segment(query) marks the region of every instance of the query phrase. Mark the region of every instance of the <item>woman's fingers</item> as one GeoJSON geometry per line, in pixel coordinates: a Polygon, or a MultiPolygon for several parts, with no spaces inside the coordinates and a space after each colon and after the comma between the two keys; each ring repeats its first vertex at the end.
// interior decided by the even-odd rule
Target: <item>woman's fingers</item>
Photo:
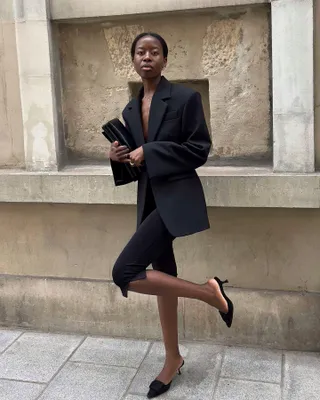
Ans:
{"type": "Polygon", "coordinates": [[[125,150],[120,150],[115,152],[117,156],[122,156],[129,153],[129,150],[127,149],[123,149],[125,150]]]}
{"type": "Polygon", "coordinates": [[[128,154],[129,150],[126,146],[121,146],[117,147],[114,149],[117,154],[125,152],[127,152],[128,154]]]}

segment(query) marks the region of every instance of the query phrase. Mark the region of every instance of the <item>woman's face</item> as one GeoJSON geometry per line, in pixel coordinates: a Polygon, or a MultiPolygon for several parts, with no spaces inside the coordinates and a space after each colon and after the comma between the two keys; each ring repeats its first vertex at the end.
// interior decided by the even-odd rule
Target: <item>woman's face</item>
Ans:
{"type": "Polygon", "coordinates": [[[134,56],[133,60],[133,64],[136,71],[141,78],[146,79],[152,79],[156,78],[161,75],[162,70],[163,70],[167,63],[167,59],[163,56],[163,49],[161,44],[158,39],[151,36],[145,36],[137,42],[134,56]]]}

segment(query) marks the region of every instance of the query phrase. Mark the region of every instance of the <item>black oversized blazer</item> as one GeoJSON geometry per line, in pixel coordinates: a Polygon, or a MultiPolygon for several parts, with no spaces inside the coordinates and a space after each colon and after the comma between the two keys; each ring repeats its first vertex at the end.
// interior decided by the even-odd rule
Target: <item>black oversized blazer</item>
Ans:
{"type": "MultiPolygon", "coordinates": [[[[150,111],[147,143],[144,138],[141,119],[141,95],[128,103],[123,112],[123,118],[138,147],[143,145],[145,161],[145,169],[138,182],[138,197],[137,201],[138,213],[138,227],[142,221],[147,198],[147,185],[149,180],[152,188],[157,208],[162,219],[170,233],[176,237],[188,235],[208,229],[209,225],[206,205],[202,186],[199,178],[195,170],[206,162],[211,146],[211,141],[205,120],[200,93],[181,85],[172,84],[162,76],[152,101],[150,111]]],[[[114,173],[116,167],[112,161],[114,173]]]]}

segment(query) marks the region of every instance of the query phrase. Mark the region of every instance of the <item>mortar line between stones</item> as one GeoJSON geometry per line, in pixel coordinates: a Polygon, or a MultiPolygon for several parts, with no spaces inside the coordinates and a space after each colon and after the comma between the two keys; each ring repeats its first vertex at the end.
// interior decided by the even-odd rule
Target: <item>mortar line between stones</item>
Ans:
{"type": "Polygon", "coordinates": [[[43,279],[55,281],[73,281],[88,282],[109,283],[113,283],[113,279],[91,278],[71,277],[55,276],[47,275],[49,276],[35,275],[27,275],[29,274],[23,275],[25,274],[18,275],[4,274],[0,274],[0,278],[7,278],[17,280],[23,278],[33,279],[36,280],[43,279]]]}
{"type": "MultiPolygon", "coordinates": [[[[113,279],[105,279],[97,278],[99,279],[92,278],[70,277],[51,276],[31,275],[20,275],[0,274],[0,278],[8,278],[14,280],[18,280],[22,278],[26,278],[30,279],[39,280],[41,279],[55,281],[79,282],[102,283],[110,283],[114,285],[113,279]]],[[[237,292],[248,292],[252,291],[260,293],[265,292],[277,294],[283,294],[283,293],[296,295],[302,293],[312,297],[320,297],[320,292],[310,292],[303,290],[304,291],[288,290],[280,290],[260,288],[256,288],[252,287],[248,288],[238,287],[230,285],[226,287],[237,292]]],[[[319,201],[319,208],[320,206],[320,199],[319,201]]],[[[320,189],[320,185],[319,187],[316,189],[320,189]]],[[[320,184],[320,180],[318,183],[320,184]]]]}
{"type": "Polygon", "coordinates": [[[281,372],[281,381],[280,385],[281,391],[281,400],[285,399],[284,398],[284,387],[285,369],[285,353],[283,350],[282,355],[281,372]]]}
{"type": "Polygon", "coordinates": [[[212,399],[214,400],[217,392],[218,387],[220,380],[222,369],[223,364],[225,359],[226,349],[226,347],[223,347],[222,350],[222,356],[218,367],[217,376],[216,382],[214,388],[213,395],[212,399]]]}
{"type": "Polygon", "coordinates": [[[129,393],[130,388],[132,384],[140,369],[140,368],[145,360],[149,354],[152,347],[154,343],[154,341],[151,341],[145,355],[139,365],[136,370],[136,372],[132,378],[127,388],[127,389],[121,399],[122,400],[124,400],[129,393]]]}
{"type": "Polygon", "coordinates": [[[20,335],[15,339],[14,340],[12,343],[7,346],[4,350],[0,352],[0,355],[3,355],[17,340],[22,337],[23,334],[27,332],[25,331],[21,331],[20,335]]]}
{"type": "Polygon", "coordinates": [[[48,382],[46,383],[44,388],[39,395],[35,400],[40,400],[45,391],[52,382],[60,372],[69,360],[79,348],[87,338],[87,336],[84,336],[77,346],[75,348],[70,354],[67,358],[58,369],[56,372],[48,382]]]}

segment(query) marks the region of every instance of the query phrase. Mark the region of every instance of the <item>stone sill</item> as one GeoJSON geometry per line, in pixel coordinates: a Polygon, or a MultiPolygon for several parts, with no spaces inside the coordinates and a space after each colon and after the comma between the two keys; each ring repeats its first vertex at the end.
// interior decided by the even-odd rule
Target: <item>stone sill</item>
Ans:
{"type": "Polygon", "coordinates": [[[256,4],[270,3],[272,0],[203,0],[199,1],[191,0],[143,0],[139,1],[115,0],[91,0],[89,5],[87,0],[56,0],[51,2],[51,19],[56,20],[63,20],[85,18],[90,18],[126,16],[132,16],[142,14],[150,14],[157,13],[212,9],[218,7],[234,6],[256,4]]]}
{"type": "MultiPolygon", "coordinates": [[[[203,185],[208,206],[215,207],[246,207],[297,208],[320,208],[320,173],[307,174],[279,173],[273,173],[271,168],[204,167],[197,170],[203,185]]],[[[92,166],[79,166],[77,167],[69,167],[60,172],[31,172],[7,170],[0,170],[0,202],[23,203],[53,203],[98,204],[113,204],[132,205],[136,204],[136,184],[132,184],[122,187],[115,188],[110,167],[92,166]]]]}

